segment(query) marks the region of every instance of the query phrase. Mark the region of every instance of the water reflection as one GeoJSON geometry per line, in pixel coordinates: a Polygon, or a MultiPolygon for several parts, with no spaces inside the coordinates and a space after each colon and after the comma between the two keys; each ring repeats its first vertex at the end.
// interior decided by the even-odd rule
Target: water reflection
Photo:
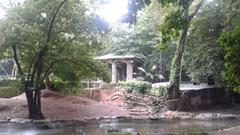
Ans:
{"type": "Polygon", "coordinates": [[[105,135],[111,131],[131,132],[135,132],[141,133],[145,135],[178,134],[184,134],[187,132],[205,132],[216,131],[222,129],[240,125],[240,122],[236,120],[228,120],[222,121],[224,120],[212,121],[193,121],[187,121],[164,122],[158,122],[150,123],[146,122],[130,123],[119,123],[115,122],[111,123],[103,123],[99,125],[93,125],[81,126],[77,124],[70,126],[65,123],[60,123],[61,127],[59,124],[53,123],[31,124],[24,124],[4,123],[0,124],[0,135],[105,135]]]}

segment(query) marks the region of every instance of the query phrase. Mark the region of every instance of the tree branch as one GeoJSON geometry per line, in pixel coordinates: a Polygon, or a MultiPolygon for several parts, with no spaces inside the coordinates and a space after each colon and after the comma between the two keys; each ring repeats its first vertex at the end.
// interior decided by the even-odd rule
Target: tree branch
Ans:
{"type": "Polygon", "coordinates": [[[50,40],[50,37],[52,28],[57,15],[60,9],[67,0],[63,0],[59,5],[56,10],[56,11],[53,16],[50,23],[48,30],[47,37],[47,44],[50,40]]]}
{"type": "MultiPolygon", "coordinates": [[[[52,71],[52,67],[53,68],[56,63],[57,65],[58,60],[56,60],[52,62],[49,66],[44,73],[44,74],[42,78],[42,82],[44,79],[45,78],[50,74],[50,71],[52,71]]],[[[60,55],[60,54],[64,52],[64,48],[68,45],[67,44],[77,38],[75,37],[66,42],[64,44],[60,49],[58,54],[60,55]]]]}
{"type": "Polygon", "coordinates": [[[41,81],[42,83],[46,77],[50,74],[54,66],[57,62],[57,61],[53,62],[49,65],[49,66],[44,73],[42,78],[41,81]]]}
{"type": "Polygon", "coordinates": [[[19,61],[16,49],[16,45],[12,45],[11,48],[12,46],[13,55],[15,56],[13,56],[16,64],[19,71],[19,73],[22,77],[23,73],[23,72],[19,61]]]}
{"type": "Polygon", "coordinates": [[[205,0],[201,0],[196,6],[194,11],[189,15],[189,21],[191,21],[196,14],[198,12],[204,1],[205,0]]]}
{"type": "Polygon", "coordinates": [[[47,43],[38,53],[36,57],[36,58],[32,74],[31,81],[33,81],[35,76],[35,72],[37,76],[36,77],[36,85],[38,84],[41,79],[40,80],[40,75],[42,72],[43,58],[48,49],[48,44],[51,38],[51,31],[56,18],[60,10],[63,5],[67,0],[63,0],[59,5],[56,10],[56,11],[53,15],[51,21],[49,25],[47,36],[46,43],[47,43]]]}
{"type": "Polygon", "coordinates": [[[34,62],[36,58],[36,54],[31,61],[30,66],[28,70],[27,82],[29,80],[31,71],[32,70],[33,62],[34,62]]]}

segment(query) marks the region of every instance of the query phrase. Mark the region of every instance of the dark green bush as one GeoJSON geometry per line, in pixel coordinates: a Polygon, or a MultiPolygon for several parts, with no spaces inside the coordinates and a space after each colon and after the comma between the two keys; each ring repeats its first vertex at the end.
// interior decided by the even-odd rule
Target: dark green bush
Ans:
{"type": "Polygon", "coordinates": [[[63,81],[59,79],[53,79],[55,80],[51,80],[50,83],[50,88],[53,90],[58,91],[62,91],[60,90],[64,89],[65,86],[64,81],[63,81]]]}
{"type": "Polygon", "coordinates": [[[134,92],[138,93],[142,93],[142,94],[146,93],[151,90],[152,86],[151,83],[145,81],[141,81],[133,80],[131,81],[123,82],[119,82],[118,84],[119,86],[127,89],[129,93],[134,92]]]}
{"type": "Polygon", "coordinates": [[[64,81],[60,79],[53,79],[55,80],[51,80],[50,84],[50,88],[55,91],[62,92],[68,94],[78,95],[82,87],[81,86],[80,82],[76,82],[64,81]]]}
{"type": "Polygon", "coordinates": [[[0,83],[0,97],[7,98],[16,96],[22,93],[23,91],[21,89],[20,83],[16,80],[1,80],[0,83]]]}

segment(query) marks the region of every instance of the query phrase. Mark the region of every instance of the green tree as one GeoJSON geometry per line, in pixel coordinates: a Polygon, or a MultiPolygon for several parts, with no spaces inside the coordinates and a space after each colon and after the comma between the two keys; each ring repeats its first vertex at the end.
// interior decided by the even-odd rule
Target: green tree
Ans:
{"type": "Polygon", "coordinates": [[[193,7],[197,0],[177,0],[179,1],[173,0],[159,0],[160,3],[165,6],[172,7],[172,13],[171,11],[167,17],[166,15],[165,22],[161,27],[162,39],[163,40],[162,44],[164,44],[178,36],[180,36],[177,45],[174,58],[173,58],[171,70],[170,81],[170,85],[168,91],[168,98],[171,99],[179,98],[180,94],[179,88],[180,78],[181,66],[182,58],[186,41],[188,34],[188,30],[191,22],[199,10],[204,1],[205,0],[201,0],[193,7]],[[180,30],[180,35],[179,33],[180,30]]]}
{"type": "Polygon", "coordinates": [[[239,38],[240,34],[240,9],[240,2],[238,1],[231,0],[227,2],[226,1],[224,8],[226,18],[227,18],[225,22],[225,28],[220,38],[219,37],[219,41],[224,50],[225,54],[224,58],[225,62],[226,73],[225,78],[227,82],[228,87],[232,90],[238,93],[240,92],[240,74],[239,70],[240,66],[240,57],[239,53],[240,49],[240,42],[239,38]]]}
{"type": "Polygon", "coordinates": [[[41,91],[44,87],[44,80],[48,80],[49,75],[52,74],[63,79],[68,80],[73,82],[81,79],[84,77],[91,77],[100,76],[104,73],[100,71],[100,68],[93,59],[95,54],[101,47],[97,30],[93,25],[92,16],[85,14],[87,10],[82,2],[73,0],[54,0],[50,1],[46,0],[27,0],[23,3],[8,9],[6,17],[0,27],[3,38],[1,45],[5,52],[11,50],[12,50],[12,56],[14,59],[18,68],[19,76],[23,84],[23,88],[26,94],[28,104],[29,118],[36,119],[40,119],[44,118],[41,109],[41,91]]]}
{"type": "Polygon", "coordinates": [[[240,53],[239,55],[240,49],[240,42],[239,38],[240,34],[240,19],[234,23],[233,28],[232,30],[227,32],[223,33],[220,39],[221,44],[224,49],[226,54],[225,55],[226,73],[226,79],[230,88],[233,88],[234,91],[239,93],[240,91],[240,70],[239,72],[240,66],[240,53]]]}
{"type": "Polygon", "coordinates": [[[218,39],[222,33],[224,26],[226,18],[224,14],[224,2],[217,0],[215,0],[211,2],[206,2],[201,9],[201,12],[198,13],[193,21],[189,30],[189,35],[187,39],[186,50],[184,53],[183,67],[186,71],[188,76],[192,79],[192,82],[200,82],[205,80],[206,76],[211,76],[217,81],[224,81],[224,52],[218,41],[218,39]]]}
{"type": "Polygon", "coordinates": [[[158,28],[159,29],[161,23],[168,10],[167,8],[161,8],[161,5],[155,0],[150,3],[150,5],[145,7],[145,9],[138,13],[137,22],[133,25],[125,24],[121,24],[116,26],[112,26],[112,30],[108,35],[108,39],[106,43],[106,48],[104,53],[127,54],[131,54],[136,56],[142,60],[143,64],[140,70],[138,76],[144,77],[146,81],[154,82],[159,81],[159,77],[163,75],[166,80],[169,75],[169,71],[173,54],[175,48],[173,43],[168,43],[170,44],[164,46],[160,44],[161,38],[158,28]]]}

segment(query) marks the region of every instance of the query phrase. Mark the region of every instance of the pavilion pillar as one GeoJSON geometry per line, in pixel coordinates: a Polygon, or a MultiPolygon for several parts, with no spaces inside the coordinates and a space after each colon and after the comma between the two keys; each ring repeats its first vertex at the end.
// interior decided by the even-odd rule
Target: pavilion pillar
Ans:
{"type": "Polygon", "coordinates": [[[126,81],[132,80],[133,78],[133,61],[128,61],[127,64],[127,76],[126,81]]]}
{"type": "Polygon", "coordinates": [[[114,84],[115,83],[117,83],[117,63],[118,62],[114,61],[112,63],[112,78],[111,82],[114,84]]]}

